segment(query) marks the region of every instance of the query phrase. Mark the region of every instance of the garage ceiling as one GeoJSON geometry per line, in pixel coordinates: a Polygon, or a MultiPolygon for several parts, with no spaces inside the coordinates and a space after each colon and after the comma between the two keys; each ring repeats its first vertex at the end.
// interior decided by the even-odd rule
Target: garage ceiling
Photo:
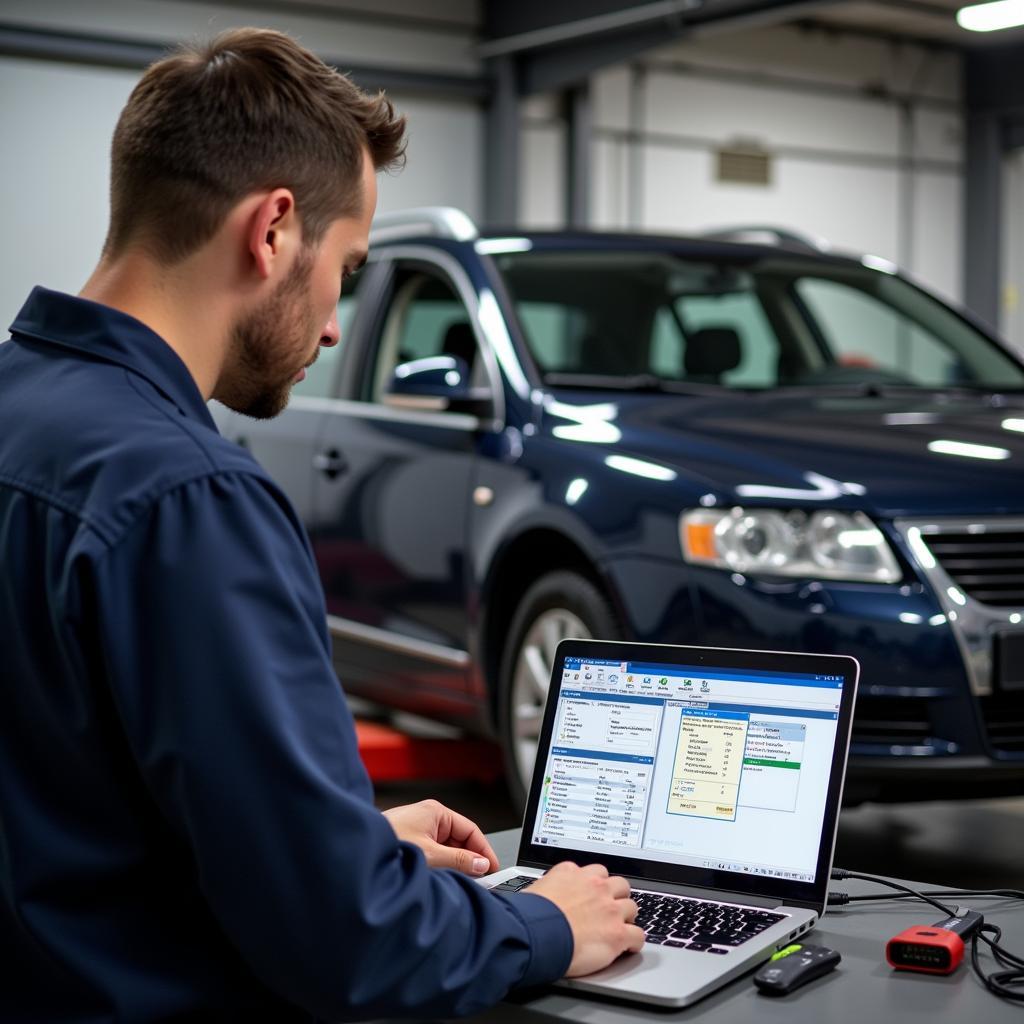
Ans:
{"type": "Polygon", "coordinates": [[[1020,31],[985,34],[968,32],[960,28],[954,19],[956,13],[968,0],[866,0],[856,2],[841,2],[817,12],[813,20],[819,24],[922,40],[946,42],[957,46],[974,47],[1008,42],[1013,38],[1023,38],[1020,31]]]}
{"type": "Polygon", "coordinates": [[[504,0],[483,0],[483,35],[488,42],[519,40],[529,44],[533,35],[543,40],[545,34],[570,25],[580,28],[586,34],[603,20],[613,32],[617,18],[624,24],[659,23],[677,28],[713,23],[726,27],[730,22],[738,28],[770,23],[800,22],[899,38],[973,48],[1024,40],[1024,30],[981,34],[964,31],[956,22],[955,13],[969,0],[786,0],[569,0],[553,4],[548,0],[519,0],[513,5],[504,0]]]}
{"type": "MultiPolygon", "coordinates": [[[[340,16],[361,15],[385,20],[394,16],[404,22],[480,33],[486,42],[509,39],[560,26],[587,24],[608,17],[613,25],[617,16],[632,24],[647,15],[668,24],[699,23],[707,19],[734,18],[737,29],[760,22],[802,22],[879,35],[973,48],[1024,40],[1024,30],[986,34],[965,32],[955,21],[956,11],[970,0],[766,0],[557,0],[515,0],[434,0],[427,6],[419,0],[255,0],[255,5],[340,16]]],[[[254,0],[215,0],[251,7],[254,0]]]]}

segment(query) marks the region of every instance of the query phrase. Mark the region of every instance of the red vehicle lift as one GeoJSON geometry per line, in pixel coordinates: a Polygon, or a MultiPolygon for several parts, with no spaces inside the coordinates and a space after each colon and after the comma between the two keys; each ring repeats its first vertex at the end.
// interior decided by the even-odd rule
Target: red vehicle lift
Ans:
{"type": "Polygon", "coordinates": [[[489,783],[496,782],[504,774],[499,746],[488,741],[476,738],[444,738],[410,735],[384,724],[357,719],[356,726],[360,755],[370,777],[375,783],[417,780],[473,780],[489,783]]]}

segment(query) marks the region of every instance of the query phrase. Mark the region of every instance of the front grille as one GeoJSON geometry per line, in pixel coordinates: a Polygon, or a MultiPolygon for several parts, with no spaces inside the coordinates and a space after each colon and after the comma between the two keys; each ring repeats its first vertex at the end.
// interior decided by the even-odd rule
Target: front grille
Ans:
{"type": "Polygon", "coordinates": [[[871,753],[910,753],[923,754],[950,753],[952,745],[947,741],[935,738],[927,713],[927,701],[913,698],[896,698],[857,696],[851,742],[856,752],[871,753]]]}
{"type": "Polygon", "coordinates": [[[994,752],[1020,756],[1024,755],[1024,693],[1016,694],[996,694],[979,698],[982,716],[988,735],[989,743],[994,752]]]}
{"type": "Polygon", "coordinates": [[[1000,530],[987,526],[983,532],[950,532],[928,533],[925,538],[928,546],[945,571],[964,592],[980,603],[1003,607],[1024,607],[1024,530],[1000,530]]]}

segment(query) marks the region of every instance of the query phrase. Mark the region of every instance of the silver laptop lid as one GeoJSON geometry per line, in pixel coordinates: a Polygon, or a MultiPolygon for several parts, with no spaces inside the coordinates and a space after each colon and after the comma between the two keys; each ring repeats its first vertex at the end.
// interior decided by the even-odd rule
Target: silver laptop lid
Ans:
{"type": "Polygon", "coordinates": [[[860,665],[848,657],[566,639],[557,650],[517,862],[542,868],[566,859],[604,863],[613,872],[638,878],[771,898],[824,913],[860,665]]]}

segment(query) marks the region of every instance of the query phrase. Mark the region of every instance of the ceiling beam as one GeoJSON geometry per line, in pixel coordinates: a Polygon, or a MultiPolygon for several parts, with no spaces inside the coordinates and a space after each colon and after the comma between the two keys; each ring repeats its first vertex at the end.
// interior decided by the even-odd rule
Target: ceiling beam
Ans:
{"type": "Polygon", "coordinates": [[[766,26],[803,17],[841,0],[659,0],[627,6],[555,24],[548,24],[482,43],[477,52],[486,59],[511,56],[519,66],[519,79],[523,95],[575,86],[603,67],[631,60],[639,54],[684,36],[693,37],[714,32],[766,26]]]}
{"type": "MultiPolygon", "coordinates": [[[[106,67],[142,70],[172,51],[177,43],[135,40],[77,32],[65,32],[0,23],[0,57],[13,57],[106,67]]],[[[373,65],[354,65],[345,59],[319,54],[326,63],[348,74],[355,83],[365,90],[424,95],[482,101],[490,95],[491,83],[482,76],[439,73],[431,71],[373,65]]]]}

